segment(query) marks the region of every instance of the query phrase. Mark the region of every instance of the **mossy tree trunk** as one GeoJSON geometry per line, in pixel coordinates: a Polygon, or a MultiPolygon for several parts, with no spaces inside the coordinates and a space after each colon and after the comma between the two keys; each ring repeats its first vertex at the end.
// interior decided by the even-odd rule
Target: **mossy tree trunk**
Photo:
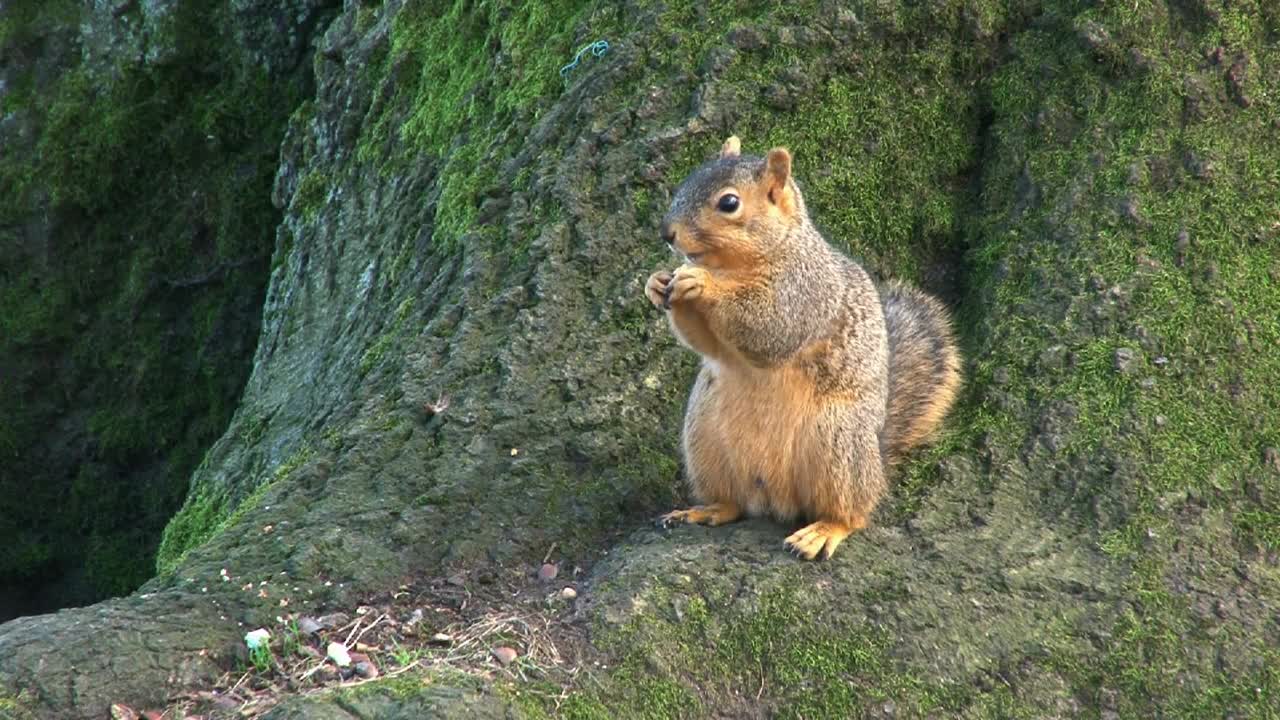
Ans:
{"type": "MultiPolygon", "coordinates": [[[[317,95],[291,118],[273,194],[283,211],[252,376],[230,427],[195,472],[186,505],[165,531],[158,577],[131,598],[0,627],[0,679],[48,713],[92,717],[113,699],[148,704],[227,667],[246,625],[271,624],[283,613],[338,608],[411,577],[523,576],[546,555],[591,569],[576,609],[602,662],[558,710],[567,716],[1016,716],[1265,714],[1278,698],[1280,470],[1263,462],[1279,439],[1280,295],[1277,11],[1265,3],[1171,2],[1091,8],[1074,2],[814,3],[430,3],[350,3],[327,30],[315,58],[317,95]],[[751,152],[786,144],[819,226],[878,275],[921,282],[957,307],[970,381],[943,438],[902,470],[874,525],[825,564],[799,564],[780,547],[787,529],[762,521],[659,535],[645,520],[679,498],[675,437],[694,365],[641,295],[647,272],[673,263],[654,231],[674,184],[734,132],[751,152]],[[557,73],[579,47],[603,36],[610,52],[557,73]],[[451,401],[442,415],[423,410],[443,395],[451,401]]],[[[379,702],[436,708],[438,698],[387,698],[379,702]]],[[[455,702],[499,702],[466,691],[455,702]]]]}
{"type": "Polygon", "coordinates": [[[161,530],[183,502],[189,478],[208,446],[225,430],[250,369],[279,214],[269,197],[286,120],[309,83],[309,64],[299,62],[326,2],[290,2],[281,35],[247,48],[237,43],[236,27],[281,20],[281,3],[98,3],[69,0],[11,0],[0,15],[0,335],[0,620],[130,593],[152,576],[161,530]]]}

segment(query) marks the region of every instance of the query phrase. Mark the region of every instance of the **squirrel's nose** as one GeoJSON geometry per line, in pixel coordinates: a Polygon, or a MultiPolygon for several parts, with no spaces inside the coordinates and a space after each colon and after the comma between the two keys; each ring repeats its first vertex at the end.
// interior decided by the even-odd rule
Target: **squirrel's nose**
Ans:
{"type": "Polygon", "coordinates": [[[671,223],[663,221],[660,231],[663,241],[670,245],[674,244],[676,236],[674,228],[671,223]]]}

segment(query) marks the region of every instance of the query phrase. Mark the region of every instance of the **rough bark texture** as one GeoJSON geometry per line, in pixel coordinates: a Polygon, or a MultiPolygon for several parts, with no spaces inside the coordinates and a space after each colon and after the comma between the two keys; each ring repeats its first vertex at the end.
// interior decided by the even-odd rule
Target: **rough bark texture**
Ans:
{"type": "Polygon", "coordinates": [[[161,545],[158,575],[135,597],[0,625],[0,708],[58,717],[98,717],[113,700],[150,706],[231,664],[245,626],[274,623],[281,612],[341,607],[410,578],[527,572],[548,554],[590,572],[571,615],[593,647],[566,700],[555,707],[521,699],[522,682],[457,678],[286,702],[273,717],[382,717],[483,712],[577,717],[1078,716],[1266,717],[1280,701],[1280,515],[1279,435],[1280,177],[1279,15],[1270,3],[1168,2],[1093,8],[1075,2],[811,3],[439,3],[347,2],[314,53],[316,95],[291,117],[272,197],[283,210],[252,374],[228,431],[211,447],[161,545]],[[781,548],[787,529],[764,521],[659,534],[645,520],[679,499],[675,438],[694,365],[641,295],[647,273],[672,263],[654,228],[673,186],[732,131],[750,152],[787,144],[818,224],[877,275],[921,282],[956,306],[970,379],[944,438],[901,470],[873,528],[845,543],[831,563],[800,564],[781,548]],[[603,36],[612,46],[561,76],[556,72],[580,46],[603,36]],[[423,410],[443,394],[452,400],[443,415],[423,410]]]}

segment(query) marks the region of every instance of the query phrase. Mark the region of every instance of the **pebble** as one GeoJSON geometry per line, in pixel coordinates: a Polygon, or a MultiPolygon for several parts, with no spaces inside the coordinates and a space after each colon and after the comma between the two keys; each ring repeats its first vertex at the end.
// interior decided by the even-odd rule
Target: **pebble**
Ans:
{"type": "Polygon", "coordinates": [[[574,588],[570,587],[566,587],[561,590],[560,596],[565,600],[573,600],[577,597],[578,593],[574,588]]]}
{"type": "Polygon", "coordinates": [[[322,629],[335,629],[345,625],[351,620],[348,614],[338,612],[321,616],[317,618],[317,622],[322,629]]]}
{"type": "Polygon", "coordinates": [[[313,635],[317,633],[321,630],[321,625],[314,619],[307,616],[303,616],[297,620],[297,628],[302,634],[309,635],[313,635]]]}
{"type": "Polygon", "coordinates": [[[492,649],[493,656],[504,666],[510,665],[518,657],[518,653],[513,648],[505,646],[502,646],[492,649]]]}
{"type": "Polygon", "coordinates": [[[1263,455],[1264,463],[1277,472],[1280,472],[1280,449],[1272,447],[1268,447],[1264,449],[1263,455]]]}
{"type": "Polygon", "coordinates": [[[453,641],[453,637],[445,633],[437,632],[430,639],[430,643],[444,645],[451,644],[453,641]]]}
{"type": "Polygon", "coordinates": [[[1134,350],[1127,348],[1118,348],[1114,354],[1114,366],[1117,371],[1124,373],[1128,371],[1132,366],[1135,356],[1134,350]]]}
{"type": "Polygon", "coordinates": [[[539,570],[538,573],[539,580],[543,582],[549,582],[555,579],[558,575],[558,565],[551,563],[544,563],[539,570]]]}
{"type": "Polygon", "coordinates": [[[351,662],[351,658],[347,649],[342,643],[334,642],[330,642],[327,648],[326,654],[331,659],[340,667],[347,667],[351,662]]]}
{"type": "Polygon", "coordinates": [[[367,679],[373,679],[379,677],[379,671],[375,665],[370,661],[363,661],[355,663],[354,668],[355,673],[362,678],[367,679]]]}

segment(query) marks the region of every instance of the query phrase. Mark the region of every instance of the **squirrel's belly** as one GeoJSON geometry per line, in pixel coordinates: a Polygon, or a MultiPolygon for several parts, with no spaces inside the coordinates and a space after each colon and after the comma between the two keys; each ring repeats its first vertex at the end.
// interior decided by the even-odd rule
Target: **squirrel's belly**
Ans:
{"type": "Polygon", "coordinates": [[[781,373],[771,382],[762,382],[724,383],[718,395],[721,441],[733,460],[735,493],[739,504],[749,515],[769,515],[782,519],[791,519],[803,513],[801,498],[811,494],[797,492],[800,483],[808,482],[823,475],[810,472],[820,443],[814,443],[814,427],[820,406],[806,379],[781,373]]]}

